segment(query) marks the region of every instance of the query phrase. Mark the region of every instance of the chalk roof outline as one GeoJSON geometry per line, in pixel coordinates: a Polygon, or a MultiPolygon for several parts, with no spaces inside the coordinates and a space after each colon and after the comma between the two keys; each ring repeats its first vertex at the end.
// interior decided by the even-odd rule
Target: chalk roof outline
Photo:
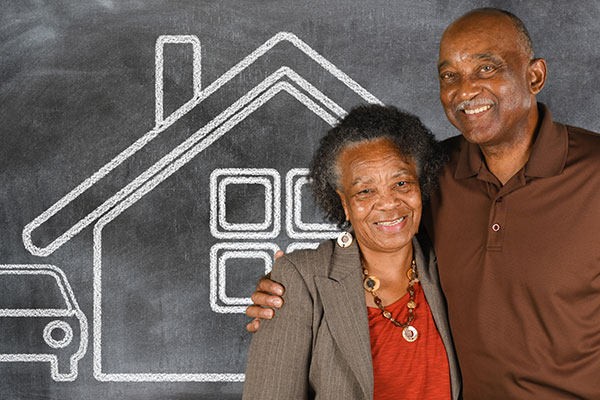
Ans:
{"type": "MultiPolygon", "coordinates": [[[[335,123],[335,118],[303,93],[289,83],[281,80],[285,76],[340,117],[345,115],[345,110],[289,67],[283,66],[266,78],[146,170],[45,247],[38,247],[32,241],[32,232],[108,174],[220,88],[231,80],[279,43],[286,40],[330,73],[367,102],[382,104],[376,97],[292,33],[280,31],[201,91],[195,68],[199,66],[199,58],[194,57],[194,97],[166,118],[162,120],[162,109],[158,111],[158,104],[162,105],[162,99],[156,99],[156,126],[140,138],[25,226],[22,233],[22,240],[27,250],[34,255],[44,257],[51,254],[96,220],[101,219],[101,226],[109,222],[106,217],[113,219],[194,157],[276,94],[283,90],[289,93],[319,116],[331,124],[335,123]]],[[[191,43],[195,48],[199,47],[196,36],[181,35],[181,41],[165,39],[164,35],[157,39],[157,50],[160,43],[191,43]]]]}

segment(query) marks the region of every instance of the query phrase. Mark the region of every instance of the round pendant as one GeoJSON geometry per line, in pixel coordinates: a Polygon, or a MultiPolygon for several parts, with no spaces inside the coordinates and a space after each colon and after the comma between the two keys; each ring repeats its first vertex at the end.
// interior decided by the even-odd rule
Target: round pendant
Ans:
{"type": "Polygon", "coordinates": [[[418,335],[418,333],[417,329],[412,326],[409,325],[403,329],[402,334],[403,338],[408,342],[413,342],[417,339],[418,335]]]}
{"type": "Polygon", "coordinates": [[[364,279],[363,283],[364,289],[369,292],[373,292],[375,291],[379,288],[380,284],[380,283],[379,279],[374,276],[368,276],[364,279]]]}

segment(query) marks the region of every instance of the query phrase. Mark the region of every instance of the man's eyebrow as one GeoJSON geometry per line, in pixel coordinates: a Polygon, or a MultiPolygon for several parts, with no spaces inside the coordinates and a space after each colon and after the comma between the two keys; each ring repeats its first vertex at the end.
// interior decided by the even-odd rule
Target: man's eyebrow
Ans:
{"type": "Polygon", "coordinates": [[[483,53],[475,54],[470,58],[475,59],[489,59],[495,62],[499,62],[502,61],[502,58],[493,53],[487,52],[488,53],[483,53]]]}
{"type": "MultiPolygon", "coordinates": [[[[475,54],[470,57],[472,59],[489,59],[495,62],[501,62],[502,58],[492,53],[488,52],[484,53],[481,53],[475,54]]],[[[449,65],[451,63],[447,60],[445,60],[438,63],[438,71],[445,67],[449,65]]]]}

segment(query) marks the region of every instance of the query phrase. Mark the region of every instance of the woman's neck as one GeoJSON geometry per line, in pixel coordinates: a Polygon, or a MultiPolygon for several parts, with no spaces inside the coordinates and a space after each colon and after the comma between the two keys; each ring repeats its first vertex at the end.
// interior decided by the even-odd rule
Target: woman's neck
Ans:
{"type": "Polygon", "coordinates": [[[399,279],[404,279],[413,258],[413,250],[412,243],[409,244],[397,252],[387,253],[372,251],[368,249],[361,250],[362,263],[364,268],[368,269],[370,275],[374,275],[383,281],[390,283],[395,282],[399,279]]]}

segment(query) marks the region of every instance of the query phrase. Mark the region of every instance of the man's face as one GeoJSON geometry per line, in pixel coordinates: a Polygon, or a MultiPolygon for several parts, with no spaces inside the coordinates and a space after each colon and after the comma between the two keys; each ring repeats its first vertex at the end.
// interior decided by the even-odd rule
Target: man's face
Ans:
{"type": "Polygon", "coordinates": [[[508,17],[488,14],[470,14],[454,22],[445,32],[440,43],[440,51],[438,64],[440,87],[440,98],[449,121],[460,131],[468,141],[482,145],[496,145],[510,143],[527,132],[528,123],[531,127],[531,108],[536,107],[535,96],[529,83],[531,76],[529,59],[519,46],[517,31],[508,17]]]}

